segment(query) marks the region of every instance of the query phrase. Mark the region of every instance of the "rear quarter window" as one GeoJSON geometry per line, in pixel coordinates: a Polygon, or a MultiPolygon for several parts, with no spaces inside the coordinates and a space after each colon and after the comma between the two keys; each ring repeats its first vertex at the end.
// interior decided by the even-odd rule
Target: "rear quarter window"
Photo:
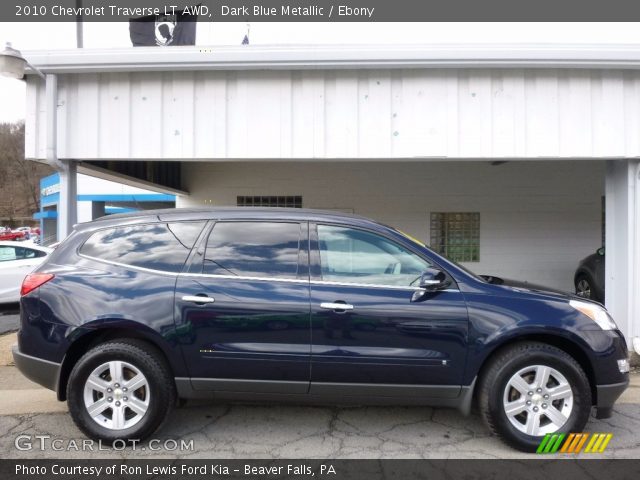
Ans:
{"type": "Polygon", "coordinates": [[[174,222],[114,227],[98,231],[91,235],[80,249],[80,254],[102,260],[144,268],[175,273],[180,272],[193,246],[204,226],[205,222],[174,222]]]}

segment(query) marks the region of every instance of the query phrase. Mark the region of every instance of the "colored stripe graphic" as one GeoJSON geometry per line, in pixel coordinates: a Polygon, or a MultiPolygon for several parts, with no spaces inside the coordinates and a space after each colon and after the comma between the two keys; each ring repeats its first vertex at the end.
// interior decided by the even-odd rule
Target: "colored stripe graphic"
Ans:
{"type": "Polygon", "coordinates": [[[585,450],[585,453],[603,453],[612,436],[612,434],[601,433],[597,433],[593,435],[592,439],[589,444],[585,450]]]}
{"type": "Polygon", "coordinates": [[[580,440],[576,446],[575,450],[571,453],[576,453],[576,454],[580,453],[583,447],[589,436],[589,434],[588,434],[584,433],[586,434],[581,434],[581,436],[580,440]]]}
{"type": "Polygon", "coordinates": [[[611,433],[572,433],[568,434],[546,434],[535,452],[539,454],[561,453],[578,454],[584,450],[584,453],[603,453],[608,445],[613,436],[611,433]]]}
{"type": "Polygon", "coordinates": [[[599,437],[599,434],[596,433],[592,435],[585,449],[585,453],[590,453],[591,451],[591,449],[594,445],[599,437]]]}
{"type": "Polygon", "coordinates": [[[575,437],[576,437],[576,434],[572,433],[568,435],[568,437],[563,446],[560,452],[563,453],[567,453],[567,451],[569,447],[572,443],[573,442],[575,437]]]}
{"type": "Polygon", "coordinates": [[[560,447],[565,436],[565,434],[547,434],[543,439],[537,450],[537,453],[555,453],[560,447]]]}
{"type": "Polygon", "coordinates": [[[597,453],[601,453],[605,450],[613,435],[610,433],[608,434],[606,434],[606,436],[600,448],[600,451],[597,453]]]}

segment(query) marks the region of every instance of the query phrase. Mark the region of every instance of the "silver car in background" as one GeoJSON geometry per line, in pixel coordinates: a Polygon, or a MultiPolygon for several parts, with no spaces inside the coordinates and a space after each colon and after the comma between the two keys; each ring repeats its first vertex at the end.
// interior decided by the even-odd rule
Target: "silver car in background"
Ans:
{"type": "Polygon", "coordinates": [[[53,249],[36,245],[31,242],[0,241],[0,304],[18,302],[20,298],[20,290],[22,282],[25,276],[32,271],[47,258],[53,249]]]}

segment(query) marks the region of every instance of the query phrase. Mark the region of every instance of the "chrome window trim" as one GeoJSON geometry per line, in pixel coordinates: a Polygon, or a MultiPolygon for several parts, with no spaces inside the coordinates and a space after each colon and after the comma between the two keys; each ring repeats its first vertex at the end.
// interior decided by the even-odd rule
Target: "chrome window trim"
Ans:
{"type": "Polygon", "coordinates": [[[309,284],[309,279],[289,278],[263,277],[236,275],[208,274],[200,273],[195,273],[183,272],[177,275],[183,277],[208,278],[233,279],[237,280],[260,281],[270,281],[290,283],[296,283],[309,284]]]}
{"type": "Polygon", "coordinates": [[[134,265],[117,262],[110,260],[103,259],[91,256],[79,252],[76,254],[80,257],[96,261],[100,263],[108,264],[120,267],[127,268],[144,272],[148,273],[159,274],[161,275],[175,277],[179,275],[179,273],[147,268],[134,265]]]}
{"type": "MultiPolygon", "coordinates": [[[[184,277],[230,279],[248,281],[281,282],[288,283],[307,284],[354,287],[389,289],[411,291],[424,291],[425,289],[418,287],[390,285],[342,282],[315,280],[286,278],[268,277],[241,276],[229,275],[206,274],[190,273],[184,272],[178,273],[146,268],[98,258],[83,254],[77,254],[81,257],[102,263],[135,270],[147,273],[157,274],[174,277],[175,276],[184,277]]],[[[459,291],[459,289],[445,289],[440,291],[459,291]]]]}
{"type": "MultiPolygon", "coordinates": [[[[248,281],[278,282],[289,283],[351,287],[387,289],[410,291],[424,291],[425,289],[418,287],[391,285],[360,283],[341,282],[316,280],[285,278],[244,276],[207,274],[189,273],[185,272],[177,273],[147,268],[98,258],[82,254],[77,254],[81,257],[102,263],[135,270],[147,273],[158,274],[166,276],[176,277],[209,278],[230,279],[248,281]]],[[[437,291],[450,292],[458,292],[460,289],[451,288],[437,291]]]]}
{"type": "Polygon", "coordinates": [[[393,285],[375,284],[348,282],[342,282],[319,280],[315,280],[310,283],[314,284],[332,286],[348,286],[353,287],[376,288],[380,288],[397,290],[414,291],[425,291],[425,289],[419,287],[405,286],[393,285]]]}
{"type": "MultiPolygon", "coordinates": [[[[339,286],[353,287],[378,288],[411,291],[424,291],[425,289],[418,287],[393,285],[375,284],[361,283],[341,282],[317,280],[280,278],[272,277],[239,276],[231,275],[209,274],[200,274],[183,272],[177,275],[181,277],[213,278],[241,280],[254,281],[276,282],[295,283],[316,285],[339,286]]],[[[459,291],[459,289],[444,289],[438,291],[459,291]]]]}

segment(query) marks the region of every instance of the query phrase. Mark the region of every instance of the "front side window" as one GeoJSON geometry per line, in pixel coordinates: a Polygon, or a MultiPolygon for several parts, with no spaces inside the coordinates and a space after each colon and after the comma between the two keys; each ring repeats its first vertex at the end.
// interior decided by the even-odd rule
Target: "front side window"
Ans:
{"type": "Polygon", "coordinates": [[[409,286],[416,284],[423,271],[430,266],[428,262],[399,245],[381,236],[361,230],[349,228],[325,225],[318,225],[318,234],[322,279],[328,281],[395,286],[409,286]]]}
{"type": "Polygon", "coordinates": [[[261,277],[296,278],[298,270],[298,258],[301,228],[299,223],[269,222],[217,222],[212,230],[207,243],[203,269],[203,273],[207,274],[261,277]]]}
{"type": "Polygon", "coordinates": [[[81,254],[100,259],[139,267],[176,273],[180,272],[199,234],[204,226],[204,222],[174,222],[124,226],[101,230],[93,234],[80,249],[81,254]]]}

